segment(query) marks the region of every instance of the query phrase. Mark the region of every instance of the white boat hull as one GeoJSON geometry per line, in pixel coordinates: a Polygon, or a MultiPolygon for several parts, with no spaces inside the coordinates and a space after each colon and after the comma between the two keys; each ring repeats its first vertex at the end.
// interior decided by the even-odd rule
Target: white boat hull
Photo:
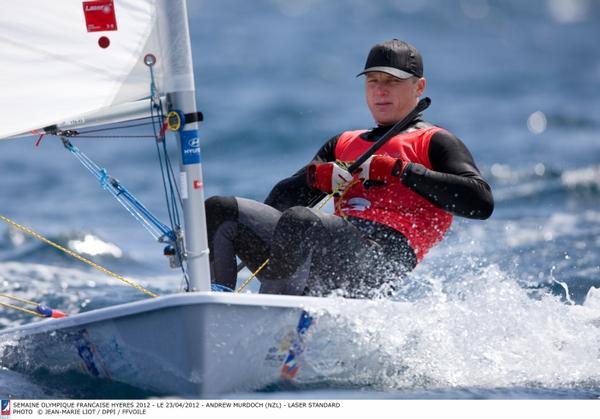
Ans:
{"type": "Polygon", "coordinates": [[[302,357],[307,337],[319,323],[311,321],[316,313],[323,315],[341,304],[364,304],[369,302],[317,298],[244,294],[210,293],[194,293],[173,295],[101,309],[62,319],[52,319],[16,328],[0,331],[0,365],[18,371],[31,373],[41,368],[59,374],[73,370],[165,395],[212,398],[234,392],[254,391],[279,382],[298,380],[308,382],[325,378],[302,357]]]}

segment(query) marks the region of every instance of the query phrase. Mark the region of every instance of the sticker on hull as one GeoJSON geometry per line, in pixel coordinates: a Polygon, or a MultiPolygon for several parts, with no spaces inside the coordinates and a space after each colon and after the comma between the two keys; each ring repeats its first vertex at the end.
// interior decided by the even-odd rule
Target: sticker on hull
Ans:
{"type": "Polygon", "coordinates": [[[280,338],[278,346],[270,347],[265,357],[265,361],[267,364],[280,369],[280,378],[287,381],[295,378],[298,374],[301,368],[301,362],[300,358],[306,348],[308,332],[314,321],[312,316],[303,310],[301,314],[295,330],[289,332],[280,338]]]}

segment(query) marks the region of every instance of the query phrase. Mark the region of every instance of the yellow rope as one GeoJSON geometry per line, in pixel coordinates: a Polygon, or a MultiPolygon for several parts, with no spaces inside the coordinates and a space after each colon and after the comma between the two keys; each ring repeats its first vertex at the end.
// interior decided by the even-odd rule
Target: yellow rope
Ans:
{"type": "Polygon", "coordinates": [[[251,280],[255,278],[258,274],[268,263],[270,259],[267,258],[257,269],[257,270],[250,275],[240,286],[236,291],[236,293],[238,293],[242,291],[251,281],[251,280]]]}
{"type": "Polygon", "coordinates": [[[39,305],[38,303],[28,300],[15,296],[3,293],[0,293],[0,297],[4,297],[8,299],[10,299],[21,302],[27,304],[36,306],[39,305]]]}
{"type": "Polygon", "coordinates": [[[346,185],[343,191],[341,191],[340,196],[339,196],[337,201],[335,204],[335,210],[340,214],[342,218],[347,219],[347,216],[344,214],[342,206],[342,199],[345,194],[350,190],[350,188],[357,184],[361,182],[359,179],[355,179],[346,185]]]}
{"type": "Polygon", "coordinates": [[[14,309],[23,312],[40,317],[46,317],[35,311],[20,307],[12,304],[0,302],[0,306],[2,306],[14,309]]]}
{"type": "Polygon", "coordinates": [[[335,193],[337,193],[339,189],[338,187],[338,189],[330,194],[327,195],[326,199],[323,200],[317,209],[320,210],[334,197],[335,193]]]}
{"type": "Polygon", "coordinates": [[[47,244],[100,271],[126,284],[151,297],[158,297],[158,295],[146,289],[132,280],[129,280],[105,268],[62,246],[44,237],[30,229],[17,223],[12,220],[0,215],[0,220],[1,220],[27,234],[47,244]]]}

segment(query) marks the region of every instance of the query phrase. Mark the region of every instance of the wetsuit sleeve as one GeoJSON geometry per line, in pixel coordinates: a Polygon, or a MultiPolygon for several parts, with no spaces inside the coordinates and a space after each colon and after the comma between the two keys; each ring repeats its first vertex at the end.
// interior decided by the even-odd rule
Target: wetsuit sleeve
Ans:
{"type": "MultiPolygon", "coordinates": [[[[307,206],[310,201],[321,194],[322,192],[309,186],[307,180],[306,166],[304,166],[293,175],[277,183],[266,198],[265,203],[281,211],[283,211],[294,206],[307,206]]],[[[335,161],[335,149],[339,136],[339,134],[329,140],[321,147],[312,160],[314,162],[322,162],[335,161]]]]}
{"type": "Polygon", "coordinates": [[[476,219],[487,219],[493,213],[494,203],[491,188],[481,175],[474,162],[472,155],[462,141],[452,134],[446,131],[440,131],[432,136],[429,148],[429,157],[433,170],[429,170],[421,164],[413,163],[408,164],[403,174],[402,183],[434,204],[455,215],[476,219]]]}

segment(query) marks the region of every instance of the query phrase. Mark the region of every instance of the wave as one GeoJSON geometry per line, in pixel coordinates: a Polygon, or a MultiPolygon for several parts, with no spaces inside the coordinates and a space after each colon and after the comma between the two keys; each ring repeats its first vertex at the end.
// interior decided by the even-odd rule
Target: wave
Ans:
{"type": "Polygon", "coordinates": [[[530,169],[522,170],[513,169],[508,166],[496,164],[491,167],[489,177],[494,186],[494,197],[496,201],[502,203],[540,198],[550,198],[564,196],[583,198],[597,197],[600,193],[600,165],[596,165],[560,171],[539,163],[530,169]]]}
{"type": "MultiPolygon", "coordinates": [[[[0,292],[48,306],[71,315],[100,308],[147,298],[145,294],[117,280],[97,271],[83,271],[79,269],[33,263],[13,262],[0,262],[0,292]]],[[[182,289],[181,279],[171,276],[158,277],[128,277],[127,278],[158,294],[166,294],[171,293],[178,288],[182,289]]],[[[40,320],[39,317],[6,308],[0,306],[0,329],[24,324],[40,320]]],[[[2,302],[15,302],[1,297],[2,302]]]]}
{"type": "MultiPolygon", "coordinates": [[[[403,303],[403,310],[391,300],[373,300],[360,305],[341,303],[334,308],[314,313],[315,326],[307,337],[305,353],[300,360],[303,370],[319,372],[307,375],[318,378],[304,382],[299,375],[299,391],[318,389],[353,391],[360,389],[392,395],[407,392],[424,396],[440,394],[460,395],[462,390],[471,395],[481,391],[482,397],[509,395],[561,394],[562,389],[579,389],[575,393],[587,398],[585,389],[600,387],[600,365],[597,360],[600,343],[600,289],[591,289],[583,305],[568,305],[549,293],[534,298],[513,278],[497,266],[491,265],[462,275],[421,276],[420,280],[428,283],[428,291],[412,301],[403,303]]],[[[64,397],[101,398],[118,395],[109,383],[100,383],[101,391],[97,389],[97,381],[78,375],[45,376],[33,377],[45,394],[56,394],[45,390],[58,380],[65,383],[64,397]]],[[[32,281],[23,281],[23,286],[27,285],[26,297],[33,295],[35,290],[48,285],[55,276],[70,273],[63,268],[14,264],[0,264],[0,276],[12,271],[15,278],[29,270],[37,275],[32,281]]],[[[71,288],[84,287],[87,278],[72,271],[71,288]]],[[[109,301],[116,295],[105,288],[96,293],[109,301]]],[[[60,298],[76,307],[66,292],[60,298]]],[[[124,393],[139,396],[134,389],[122,388],[124,393]]],[[[284,387],[265,391],[286,391],[284,387]]],[[[46,397],[35,389],[35,395],[46,397]]]]}
{"type": "Polygon", "coordinates": [[[562,202],[546,202],[535,206],[523,206],[515,209],[516,205],[505,205],[487,221],[457,220],[446,240],[432,250],[411,276],[423,277],[445,275],[449,277],[461,278],[484,267],[495,264],[512,277],[523,287],[530,290],[533,298],[537,288],[541,294],[551,292],[566,301],[582,305],[591,286],[600,286],[600,270],[598,266],[598,256],[600,249],[600,213],[593,203],[577,202],[576,206],[555,210],[562,202]],[[554,211],[546,211],[553,207],[554,211]]]}
{"type": "MultiPolygon", "coordinates": [[[[141,267],[142,263],[124,251],[117,245],[89,231],[70,231],[59,234],[47,236],[47,239],[62,247],[74,252],[101,265],[116,268],[128,268],[133,269],[141,267]]],[[[82,263],[66,253],[28,235],[10,226],[2,235],[0,239],[0,262],[5,261],[31,262],[57,266],[68,266],[86,267],[82,263]]]]}
{"type": "Polygon", "coordinates": [[[25,375],[10,370],[4,369],[0,378],[0,395],[5,399],[75,399],[79,398],[92,399],[139,399],[156,397],[156,394],[106,379],[93,378],[82,373],[72,372],[61,374],[52,374],[44,370],[36,372],[33,376],[25,375]]]}
{"type": "Polygon", "coordinates": [[[32,383],[28,377],[16,372],[6,369],[2,369],[2,373],[0,376],[0,396],[4,399],[30,399],[53,398],[57,398],[58,394],[52,394],[51,387],[46,389],[36,384],[32,383]]]}
{"type": "Polygon", "coordinates": [[[549,293],[540,299],[531,299],[526,291],[496,267],[491,266],[480,271],[446,283],[427,297],[413,303],[409,311],[398,311],[392,302],[378,301],[357,311],[341,305],[339,312],[321,316],[307,346],[308,366],[341,383],[351,381],[358,385],[383,390],[458,388],[561,388],[600,383],[600,366],[596,355],[600,344],[600,292],[591,294],[582,306],[566,305],[549,293]]]}

